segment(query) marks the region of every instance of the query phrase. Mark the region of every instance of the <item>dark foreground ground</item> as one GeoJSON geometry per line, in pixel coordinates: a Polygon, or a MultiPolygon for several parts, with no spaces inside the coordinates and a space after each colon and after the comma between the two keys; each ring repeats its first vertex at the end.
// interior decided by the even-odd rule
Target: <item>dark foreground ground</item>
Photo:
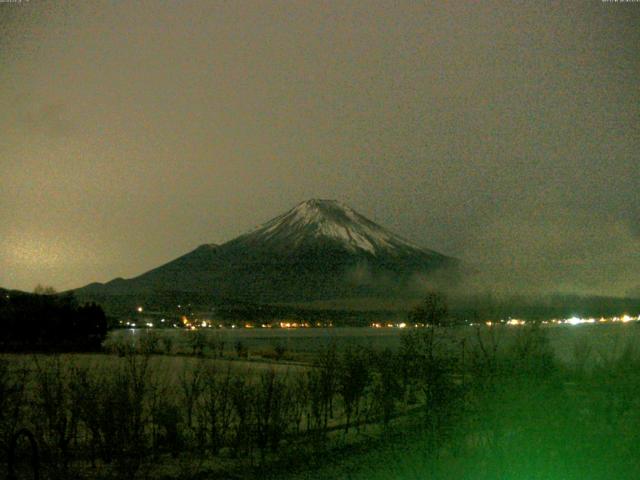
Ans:
{"type": "MultiPolygon", "coordinates": [[[[303,348],[290,333],[284,349],[275,350],[282,338],[251,333],[241,338],[249,349],[236,351],[237,338],[227,338],[221,351],[217,341],[194,350],[193,336],[172,340],[169,351],[160,341],[145,339],[133,347],[128,339],[112,354],[48,356],[4,356],[0,373],[0,427],[4,470],[0,474],[6,479],[9,439],[20,428],[27,427],[38,441],[40,478],[61,479],[155,478],[166,479],[401,479],[640,479],[640,354],[636,346],[640,325],[630,325],[565,327],[553,329],[499,327],[465,331],[440,329],[387,334],[364,332],[354,341],[354,331],[320,332],[314,349],[308,332],[301,336],[303,348]],[[325,342],[327,334],[346,341],[325,342]]],[[[17,478],[33,478],[30,452],[24,436],[15,448],[17,478]]]]}

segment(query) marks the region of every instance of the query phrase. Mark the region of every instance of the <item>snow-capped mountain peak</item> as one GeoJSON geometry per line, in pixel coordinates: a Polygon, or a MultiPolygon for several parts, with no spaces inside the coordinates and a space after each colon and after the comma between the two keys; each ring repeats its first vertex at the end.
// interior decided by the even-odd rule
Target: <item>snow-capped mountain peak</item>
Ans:
{"type": "Polygon", "coordinates": [[[363,251],[375,255],[383,251],[391,253],[401,250],[423,250],[418,247],[395,235],[360,214],[345,204],[334,200],[311,199],[301,203],[286,213],[271,220],[245,236],[245,238],[266,243],[274,243],[287,244],[294,247],[299,246],[310,240],[324,239],[333,241],[352,251],[363,251]]]}

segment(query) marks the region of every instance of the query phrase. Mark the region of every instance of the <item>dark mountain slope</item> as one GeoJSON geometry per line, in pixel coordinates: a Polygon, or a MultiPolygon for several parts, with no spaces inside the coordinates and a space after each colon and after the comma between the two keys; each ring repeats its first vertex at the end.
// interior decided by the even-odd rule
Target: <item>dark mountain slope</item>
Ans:
{"type": "Polygon", "coordinates": [[[402,294],[416,279],[435,274],[449,276],[453,279],[459,272],[460,261],[430,250],[421,248],[384,229],[347,206],[333,200],[309,200],[248,233],[219,246],[204,245],[181,257],[132,279],[116,279],[104,284],[92,284],[76,291],[83,297],[132,294],[140,295],[164,292],[192,292],[218,298],[246,300],[254,302],[300,301],[317,299],[368,296],[390,296],[402,294]]]}

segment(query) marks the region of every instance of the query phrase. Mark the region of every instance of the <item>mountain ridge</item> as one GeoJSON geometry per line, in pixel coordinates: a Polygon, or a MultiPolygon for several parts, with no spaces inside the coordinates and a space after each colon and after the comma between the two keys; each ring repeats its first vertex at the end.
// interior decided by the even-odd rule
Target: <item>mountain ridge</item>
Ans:
{"type": "Polygon", "coordinates": [[[103,284],[92,283],[75,291],[90,297],[91,294],[110,295],[170,291],[206,293],[215,297],[264,302],[311,300],[355,296],[388,295],[410,287],[416,279],[449,270],[455,272],[461,264],[459,260],[416,245],[389,231],[337,200],[310,199],[299,204],[248,232],[220,245],[205,244],[167,263],[129,279],[117,278],[103,284]]]}

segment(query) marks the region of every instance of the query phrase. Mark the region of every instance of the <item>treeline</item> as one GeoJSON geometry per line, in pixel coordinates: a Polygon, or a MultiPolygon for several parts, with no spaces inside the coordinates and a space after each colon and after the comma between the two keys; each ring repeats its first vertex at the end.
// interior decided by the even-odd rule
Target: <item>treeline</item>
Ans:
{"type": "MultiPolygon", "coordinates": [[[[204,294],[165,291],[139,295],[102,295],[83,293],[78,298],[82,301],[91,301],[100,304],[111,317],[118,318],[131,318],[137,305],[145,305],[145,310],[163,312],[167,318],[198,312],[198,315],[225,323],[247,322],[264,323],[283,320],[330,323],[336,326],[367,326],[374,322],[386,322],[402,321],[419,300],[415,298],[397,298],[397,308],[390,307],[377,310],[352,308],[336,309],[326,309],[298,306],[273,305],[226,299],[204,294]]],[[[569,295],[547,295],[451,294],[450,322],[462,324],[470,322],[517,318],[527,320],[548,320],[554,318],[614,316],[624,314],[637,315],[640,311],[640,298],[627,298],[569,295]]]]}
{"type": "Polygon", "coordinates": [[[0,349],[4,351],[80,351],[99,350],[107,332],[107,323],[103,310],[95,304],[79,305],[72,294],[33,294],[17,291],[0,290],[0,349]]]}
{"type": "Polygon", "coordinates": [[[364,311],[344,309],[319,309],[280,305],[272,305],[225,299],[199,294],[190,294],[171,292],[156,292],[145,295],[102,295],[81,293],[78,298],[83,301],[96,302],[104,308],[109,317],[118,318],[135,318],[135,307],[143,304],[146,311],[162,312],[165,318],[179,318],[183,315],[192,316],[196,312],[198,316],[226,324],[250,322],[255,323],[268,323],[284,320],[315,323],[320,322],[324,324],[331,323],[336,326],[367,326],[376,321],[388,321],[390,317],[404,318],[407,312],[391,312],[387,310],[364,311]]]}

